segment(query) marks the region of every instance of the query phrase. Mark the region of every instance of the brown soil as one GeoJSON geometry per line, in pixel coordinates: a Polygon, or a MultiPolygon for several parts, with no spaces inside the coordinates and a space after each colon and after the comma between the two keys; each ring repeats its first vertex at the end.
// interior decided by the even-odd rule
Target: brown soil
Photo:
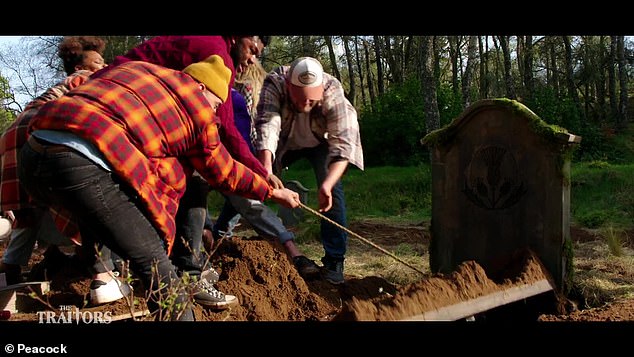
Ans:
{"type": "MultiPolygon", "coordinates": [[[[218,290],[235,295],[240,305],[223,311],[213,311],[194,305],[196,321],[323,321],[346,320],[401,320],[423,312],[450,305],[548,277],[539,261],[529,252],[519,252],[506,263],[513,262],[505,267],[508,274],[502,279],[492,280],[476,262],[465,262],[453,274],[429,276],[411,284],[396,285],[378,276],[347,276],[344,284],[336,286],[320,280],[306,282],[298,274],[278,243],[257,237],[238,237],[222,241],[212,260],[212,265],[221,273],[218,290]]],[[[46,272],[51,281],[51,292],[41,299],[22,296],[19,309],[23,312],[11,315],[10,321],[37,321],[37,311],[57,308],[61,305],[74,305],[82,310],[109,311],[114,316],[130,312],[129,305],[123,301],[96,307],[87,306],[90,278],[81,267],[71,263],[59,269],[46,272]]],[[[634,299],[612,302],[600,308],[573,311],[575,304],[568,304],[571,313],[540,315],[538,321],[634,321],[634,299]]],[[[395,226],[359,222],[352,224],[351,229],[362,236],[371,237],[373,242],[381,246],[394,245],[395,241],[409,241],[428,245],[429,237],[425,226],[395,226]]],[[[590,232],[572,228],[574,241],[584,241],[596,239],[590,232]]],[[[40,248],[32,260],[33,269],[37,271],[36,263],[42,259],[40,248]]],[[[143,310],[143,306],[135,306],[135,311],[143,310]]],[[[1,243],[0,255],[6,244],[1,243]]],[[[141,289],[136,289],[139,299],[141,289]]]]}

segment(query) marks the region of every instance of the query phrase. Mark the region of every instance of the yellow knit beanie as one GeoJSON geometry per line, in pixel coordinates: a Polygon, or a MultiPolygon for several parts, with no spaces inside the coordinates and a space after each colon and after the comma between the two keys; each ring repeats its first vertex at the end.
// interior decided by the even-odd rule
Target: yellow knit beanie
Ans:
{"type": "Polygon", "coordinates": [[[229,90],[229,85],[231,78],[231,70],[225,66],[222,58],[218,55],[212,55],[204,60],[190,65],[183,69],[183,72],[188,74],[198,81],[204,84],[207,88],[224,102],[226,101],[229,90]]]}

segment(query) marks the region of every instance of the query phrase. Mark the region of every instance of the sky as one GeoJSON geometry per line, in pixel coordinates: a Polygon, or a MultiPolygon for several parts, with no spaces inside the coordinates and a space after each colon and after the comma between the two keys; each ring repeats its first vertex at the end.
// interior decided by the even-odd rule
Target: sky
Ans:
{"type": "MultiPolygon", "coordinates": [[[[7,47],[7,46],[17,44],[23,36],[0,36],[0,49],[7,47]]],[[[18,94],[16,100],[21,103],[24,105],[31,99],[27,96],[22,96],[18,94]]],[[[0,72],[4,77],[8,77],[9,73],[0,63],[0,72]]],[[[10,84],[13,88],[15,86],[10,79],[10,84]]]]}

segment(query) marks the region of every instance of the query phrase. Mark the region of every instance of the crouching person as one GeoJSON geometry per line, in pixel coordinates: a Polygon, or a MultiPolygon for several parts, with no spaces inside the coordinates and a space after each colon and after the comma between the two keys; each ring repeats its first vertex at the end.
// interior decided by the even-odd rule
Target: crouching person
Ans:
{"type": "Polygon", "coordinates": [[[94,237],[95,242],[82,242],[86,244],[102,243],[128,262],[150,293],[148,306],[157,319],[194,320],[190,304],[192,292],[184,289],[168,256],[172,248],[175,235],[175,215],[188,178],[196,170],[214,189],[256,199],[270,199],[289,207],[298,207],[299,195],[287,189],[273,189],[266,180],[231,158],[218,137],[218,120],[214,117],[215,110],[227,97],[231,72],[217,54],[178,71],[144,62],[133,61],[123,64],[71,91],[59,99],[45,104],[32,119],[29,128],[30,136],[20,153],[19,179],[33,199],[49,206],[63,208],[72,213],[80,223],[81,237],[94,237]],[[167,308],[165,302],[151,296],[174,300],[167,308]]]}

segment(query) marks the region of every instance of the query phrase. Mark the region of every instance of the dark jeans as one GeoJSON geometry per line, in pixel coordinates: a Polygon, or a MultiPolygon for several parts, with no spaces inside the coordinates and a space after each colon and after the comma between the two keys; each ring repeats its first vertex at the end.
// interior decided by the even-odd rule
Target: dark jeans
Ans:
{"type": "Polygon", "coordinates": [[[207,212],[207,198],[210,188],[209,184],[200,176],[195,173],[187,182],[186,190],[180,201],[176,217],[176,237],[170,258],[180,272],[187,272],[191,275],[199,275],[206,262],[206,255],[203,248],[202,239],[203,229],[207,212]]]}
{"type": "Polygon", "coordinates": [[[222,236],[223,232],[230,235],[237,222],[236,218],[243,217],[260,236],[269,237],[277,237],[280,243],[284,243],[295,238],[294,233],[286,229],[281,220],[273,210],[267,206],[261,201],[250,199],[236,195],[225,195],[225,203],[213,229],[214,233],[218,236],[222,236]]]}
{"type": "MultiPolygon", "coordinates": [[[[287,166],[301,158],[307,158],[313,167],[318,187],[323,183],[328,171],[326,164],[328,149],[327,145],[323,144],[316,147],[298,150],[287,151],[282,158],[282,166],[287,166]]],[[[321,219],[320,234],[325,253],[325,259],[332,261],[344,261],[347,246],[347,233],[334,225],[321,219]]],[[[332,190],[332,207],[329,211],[324,213],[324,216],[347,228],[347,218],[344,191],[342,183],[340,179],[334,186],[332,190]]]]}
{"type": "Polygon", "coordinates": [[[226,195],[222,194],[225,199],[223,206],[217,219],[213,227],[213,232],[217,235],[221,236],[226,233],[230,233],[233,231],[234,225],[232,222],[238,223],[236,219],[239,213],[234,207],[229,200],[226,195]]]}
{"type": "MultiPolygon", "coordinates": [[[[144,215],[133,191],[113,174],[106,171],[84,156],[74,151],[61,151],[51,150],[54,146],[44,146],[43,150],[37,152],[27,143],[20,151],[19,179],[32,198],[46,206],[61,207],[68,209],[81,222],[80,229],[82,237],[89,237],[98,243],[106,245],[122,258],[130,261],[130,267],[138,276],[144,285],[154,296],[165,297],[177,287],[178,278],[174,267],[167,256],[164,243],[153,226],[144,215]]],[[[188,296],[180,288],[175,302],[185,309],[160,310],[157,298],[149,298],[148,305],[151,311],[158,313],[158,318],[165,319],[168,313],[173,314],[167,318],[186,320],[193,320],[193,315],[188,302],[188,296]],[[182,312],[180,318],[175,315],[182,312]]]]}

